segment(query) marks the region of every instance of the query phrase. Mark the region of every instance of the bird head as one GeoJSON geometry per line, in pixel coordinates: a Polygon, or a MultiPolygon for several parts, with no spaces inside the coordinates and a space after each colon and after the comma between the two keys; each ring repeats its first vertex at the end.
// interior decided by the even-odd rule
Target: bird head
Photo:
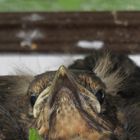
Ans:
{"type": "Polygon", "coordinates": [[[33,112],[33,115],[36,120],[36,126],[38,130],[40,135],[42,135],[45,139],[54,140],[94,140],[92,139],[101,140],[112,140],[113,132],[115,128],[116,123],[115,116],[114,118],[116,112],[114,111],[106,100],[105,85],[93,72],[86,71],[82,71],[70,70],[65,67],[62,64],[57,71],[47,72],[37,76],[35,78],[30,85],[28,91],[28,95],[30,96],[30,100],[33,112]]]}

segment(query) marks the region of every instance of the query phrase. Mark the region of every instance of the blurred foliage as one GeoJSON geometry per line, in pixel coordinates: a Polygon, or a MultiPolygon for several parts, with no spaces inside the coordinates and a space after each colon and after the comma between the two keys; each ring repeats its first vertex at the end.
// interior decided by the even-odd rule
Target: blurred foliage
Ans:
{"type": "Polygon", "coordinates": [[[39,135],[36,129],[32,128],[30,128],[29,133],[29,140],[43,140],[39,135]]]}
{"type": "Polygon", "coordinates": [[[140,0],[0,0],[0,10],[1,12],[22,11],[102,11],[122,10],[140,10],[140,0]]]}

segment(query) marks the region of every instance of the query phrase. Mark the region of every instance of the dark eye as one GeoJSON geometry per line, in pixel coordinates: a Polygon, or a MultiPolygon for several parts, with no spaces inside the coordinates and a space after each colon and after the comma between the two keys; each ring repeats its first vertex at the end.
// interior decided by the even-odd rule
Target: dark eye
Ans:
{"type": "Polygon", "coordinates": [[[30,98],[30,102],[32,107],[33,107],[36,101],[37,97],[35,94],[32,94],[30,98]]]}
{"type": "Polygon", "coordinates": [[[95,95],[98,100],[100,103],[101,105],[103,102],[105,97],[104,92],[103,90],[98,90],[95,95]]]}

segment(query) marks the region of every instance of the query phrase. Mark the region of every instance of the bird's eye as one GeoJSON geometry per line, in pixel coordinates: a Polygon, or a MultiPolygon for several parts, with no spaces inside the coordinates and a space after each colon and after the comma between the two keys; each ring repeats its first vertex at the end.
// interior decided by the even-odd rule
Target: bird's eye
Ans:
{"type": "Polygon", "coordinates": [[[98,100],[100,103],[101,105],[103,102],[105,97],[104,92],[103,90],[98,90],[95,95],[98,100]]]}
{"type": "Polygon", "coordinates": [[[37,97],[35,94],[32,94],[30,98],[30,102],[32,107],[33,107],[36,101],[37,97]]]}

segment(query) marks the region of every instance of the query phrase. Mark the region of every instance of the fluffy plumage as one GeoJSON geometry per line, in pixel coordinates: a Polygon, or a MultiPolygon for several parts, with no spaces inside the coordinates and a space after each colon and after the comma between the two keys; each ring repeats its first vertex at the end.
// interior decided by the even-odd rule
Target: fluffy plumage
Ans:
{"type": "MultiPolygon", "coordinates": [[[[140,138],[140,78],[140,69],[126,56],[104,52],[93,52],[93,54],[88,56],[83,60],[78,60],[73,63],[68,69],[76,69],[80,72],[82,70],[95,73],[105,85],[106,97],[106,103],[105,107],[108,107],[108,103],[112,109],[106,113],[108,116],[112,114],[111,112],[115,112],[116,116],[113,118],[109,118],[113,120],[117,120],[118,127],[116,123],[116,129],[114,129],[114,136],[108,140],[139,140],[140,138]]],[[[29,94],[26,93],[31,89],[27,87],[36,87],[34,91],[40,92],[41,89],[39,87],[43,88],[43,86],[47,86],[48,81],[44,75],[44,74],[36,77],[24,73],[18,77],[11,76],[5,77],[0,77],[0,125],[0,139],[6,140],[23,139],[27,139],[27,132],[29,127],[33,126],[35,120],[31,116],[30,111],[32,111],[29,101],[29,94]],[[2,130],[6,129],[6,131],[2,130]]],[[[52,72],[48,76],[53,77],[51,74],[52,72]]]]}

